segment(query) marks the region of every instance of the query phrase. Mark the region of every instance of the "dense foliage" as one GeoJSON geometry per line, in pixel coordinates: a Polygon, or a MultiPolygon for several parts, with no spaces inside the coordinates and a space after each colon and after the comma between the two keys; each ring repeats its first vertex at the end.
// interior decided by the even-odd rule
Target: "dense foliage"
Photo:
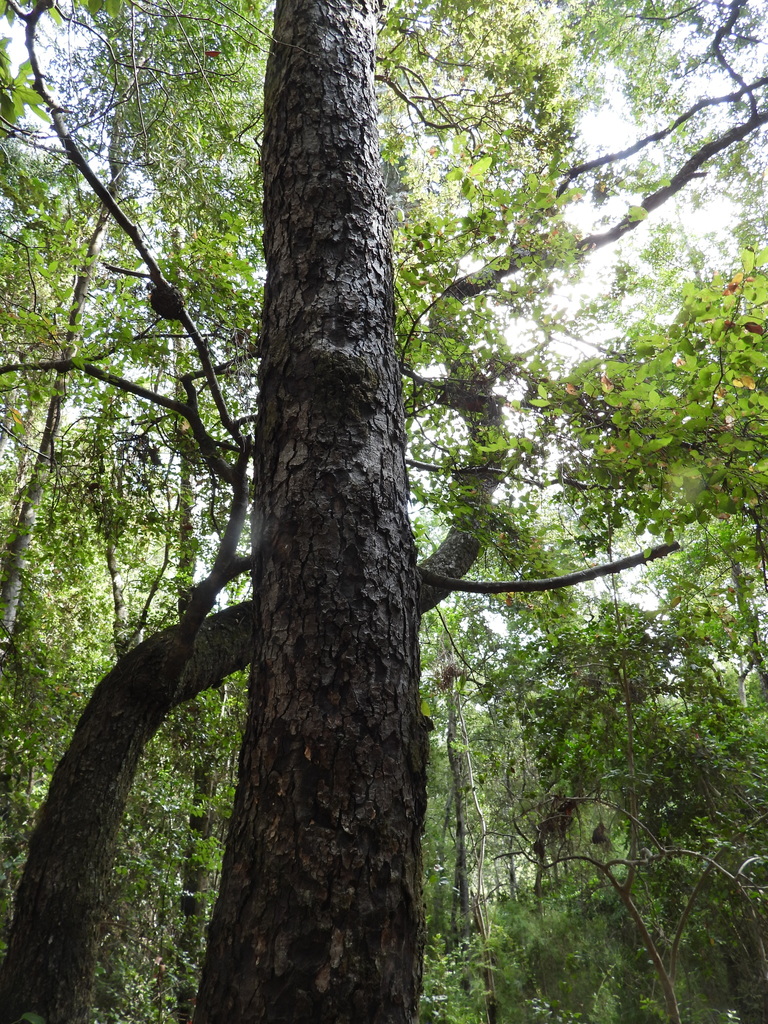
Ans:
{"type": "MultiPolygon", "coordinates": [[[[395,239],[397,341],[406,407],[413,520],[430,607],[423,624],[423,712],[431,722],[431,804],[424,852],[428,924],[424,1022],[767,1022],[768,669],[765,664],[768,501],[768,231],[765,197],[766,13],[763,2],[474,2],[393,2],[382,16],[377,71],[382,161],[395,239]],[[522,593],[521,581],[554,578],[663,544],[683,548],[643,570],[581,587],[522,593]],[[470,597],[429,573],[498,583],[470,597]]],[[[3,919],[7,918],[47,784],[99,679],[142,639],[180,620],[208,586],[210,612],[248,599],[249,543],[234,530],[235,508],[248,484],[244,445],[254,414],[264,272],[261,163],[264,67],[272,28],[269,4],[186,0],[183,6],[93,0],[27,8],[5,0],[6,39],[0,47],[0,584],[0,797],[3,919]],[[23,26],[30,58],[16,66],[23,26]]],[[[189,1020],[234,784],[246,688],[241,674],[217,679],[170,715],[140,765],[120,838],[97,975],[93,1021],[189,1020]]],[[[321,381],[343,403],[357,400],[349,380],[321,381]]]]}

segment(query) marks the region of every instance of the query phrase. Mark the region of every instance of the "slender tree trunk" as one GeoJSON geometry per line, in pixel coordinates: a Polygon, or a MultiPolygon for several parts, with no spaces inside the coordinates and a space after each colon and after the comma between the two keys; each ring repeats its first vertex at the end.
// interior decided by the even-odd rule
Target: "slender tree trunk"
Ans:
{"type": "Polygon", "coordinates": [[[665,966],[660,952],[649,930],[643,917],[633,899],[628,882],[619,884],[609,872],[605,874],[619,895],[637,929],[647,953],[650,961],[653,966],[662,991],[669,1024],[682,1024],[673,980],[670,976],[665,966]]]}
{"type": "MultiPolygon", "coordinates": [[[[39,508],[53,464],[54,446],[59,428],[62,406],[66,393],[66,375],[58,374],[55,381],[40,445],[14,530],[0,567],[0,678],[11,646],[16,628],[26,554],[31,543],[39,508]]],[[[65,357],[73,352],[71,348],[79,333],[79,322],[89,294],[96,257],[101,251],[107,233],[108,217],[106,210],[101,209],[87,248],[84,267],[76,279],[69,319],[69,327],[65,339],[65,357]]],[[[113,178],[110,188],[115,188],[119,172],[113,178]]]]}
{"type": "Polygon", "coordinates": [[[260,370],[260,409],[255,442],[254,600],[258,645],[252,665],[251,705],[240,765],[240,778],[195,1020],[199,1024],[415,1022],[422,947],[421,856],[426,735],[418,704],[417,585],[404,464],[404,422],[394,347],[390,236],[378,147],[373,72],[377,6],[356,0],[278,0],[265,89],[265,244],[268,270],[260,370]]]}
{"type": "Polygon", "coordinates": [[[183,922],[182,930],[175,944],[175,952],[178,964],[177,968],[176,1017],[178,1024],[190,1024],[193,1012],[193,1002],[197,987],[202,932],[204,923],[201,896],[208,888],[209,872],[198,860],[197,840],[209,838],[211,834],[212,816],[209,804],[215,785],[213,774],[208,766],[198,762],[195,767],[193,778],[195,809],[190,815],[188,848],[182,868],[182,890],[181,907],[183,922]]]}
{"type": "MultiPolygon", "coordinates": [[[[760,620],[754,605],[745,593],[742,578],[743,572],[740,563],[731,560],[731,577],[740,614],[745,625],[744,635],[748,645],[747,652],[748,665],[755,671],[760,685],[760,691],[764,699],[768,701],[768,666],[763,655],[764,643],[761,635],[760,620]]],[[[746,689],[745,685],[747,672],[739,675],[739,697],[743,706],[747,705],[746,689]]]]}
{"type": "MultiPolygon", "coordinates": [[[[447,730],[447,748],[455,811],[455,867],[453,897],[451,916],[451,935],[454,945],[468,946],[471,930],[471,915],[467,857],[467,837],[465,795],[466,782],[461,755],[456,748],[457,741],[456,730],[456,714],[453,701],[457,699],[453,692],[449,712],[447,730]]],[[[462,981],[464,988],[469,989],[469,978],[466,974],[462,981]]]]}
{"type": "Polygon", "coordinates": [[[12,425],[13,421],[11,396],[8,392],[0,401],[0,458],[2,457],[12,434],[12,425]]]}
{"type": "Polygon", "coordinates": [[[473,906],[476,927],[482,946],[482,963],[485,980],[485,990],[484,994],[487,1024],[497,1024],[497,1007],[495,989],[495,966],[490,949],[490,926],[485,881],[485,856],[487,841],[487,828],[486,819],[478,796],[471,756],[469,736],[459,693],[454,690],[453,699],[457,721],[460,728],[463,747],[463,757],[466,767],[467,788],[472,797],[480,833],[477,849],[477,863],[476,867],[477,891],[474,897],[473,906]]]}
{"type": "Polygon", "coordinates": [[[54,394],[49,401],[45,425],[29,483],[24,494],[20,510],[0,566],[0,658],[0,678],[11,649],[17,621],[26,553],[31,543],[39,507],[52,466],[54,441],[58,432],[62,403],[65,390],[65,377],[58,374],[54,387],[54,394]]]}
{"type": "Polygon", "coordinates": [[[112,588],[114,613],[113,620],[113,640],[116,653],[120,656],[130,650],[135,645],[136,639],[130,635],[129,620],[129,610],[125,599],[124,582],[119,568],[116,545],[112,541],[108,541],[106,548],[106,560],[112,588]]]}

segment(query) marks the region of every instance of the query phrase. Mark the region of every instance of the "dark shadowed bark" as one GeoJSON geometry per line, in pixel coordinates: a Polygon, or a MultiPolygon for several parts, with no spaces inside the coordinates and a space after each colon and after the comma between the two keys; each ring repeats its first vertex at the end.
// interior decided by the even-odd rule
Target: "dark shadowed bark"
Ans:
{"type": "Polygon", "coordinates": [[[139,757],[171,708],[248,664],[251,655],[250,608],[245,603],[211,616],[200,629],[189,662],[179,665],[176,627],[158,633],[126,655],[98,686],[53,777],[41,819],[32,836],[27,864],[17,897],[8,950],[0,972],[0,1024],[10,1024],[29,1011],[43,1016],[48,1024],[84,1024],[88,1020],[99,924],[103,917],[114,852],[115,840],[139,757]]]}
{"type": "Polygon", "coordinates": [[[411,1022],[416,1020],[422,939],[420,836],[425,803],[424,774],[426,735],[417,700],[417,576],[407,509],[403,416],[394,346],[389,226],[380,168],[372,76],[377,12],[373,5],[347,0],[282,0],[278,6],[265,90],[266,118],[264,156],[267,277],[255,463],[255,617],[260,642],[252,666],[251,706],[241,759],[240,779],[195,1020],[198,1024],[411,1022]]]}
{"type": "Polygon", "coordinates": [[[179,1024],[187,1024],[191,1021],[199,974],[198,967],[202,937],[207,918],[203,916],[205,906],[201,897],[209,888],[211,874],[207,865],[201,864],[197,852],[197,839],[209,839],[212,833],[213,815],[210,805],[216,783],[208,758],[203,757],[203,762],[195,765],[193,776],[195,810],[190,814],[187,850],[181,870],[182,880],[181,911],[184,924],[176,940],[174,952],[177,958],[177,976],[175,1017],[179,1024]]]}

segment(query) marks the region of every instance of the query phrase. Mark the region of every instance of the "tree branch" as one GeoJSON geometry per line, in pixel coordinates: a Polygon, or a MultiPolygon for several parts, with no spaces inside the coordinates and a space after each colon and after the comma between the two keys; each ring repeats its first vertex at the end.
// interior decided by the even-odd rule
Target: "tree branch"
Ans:
{"type": "MultiPolygon", "coordinates": [[[[115,388],[184,417],[189,423],[201,454],[213,472],[221,479],[230,484],[235,482],[233,467],[218,455],[218,449],[223,445],[208,433],[199,414],[196,391],[191,385],[185,386],[189,400],[187,403],[168,397],[114,374],[91,363],[83,363],[75,359],[57,359],[31,364],[17,363],[0,365],[0,376],[7,373],[26,371],[44,371],[55,370],[61,373],[77,369],[89,376],[115,388]]],[[[245,449],[235,447],[228,442],[225,446],[236,451],[245,449]]]]}
{"type": "Polygon", "coordinates": [[[440,575],[429,570],[425,563],[419,570],[423,584],[449,592],[457,591],[468,593],[492,594],[541,592],[573,586],[597,578],[617,573],[629,568],[647,563],[680,550],[680,544],[676,542],[651,549],[648,554],[644,552],[598,566],[557,577],[547,579],[523,581],[483,582],[469,581],[440,575]]]}
{"type": "MultiPolygon", "coordinates": [[[[130,220],[112,194],[93,171],[70,134],[63,116],[63,110],[56,102],[48,91],[37,58],[35,33],[39,21],[43,14],[54,6],[54,0],[40,0],[31,12],[23,17],[26,23],[26,45],[33,74],[34,88],[48,107],[56,133],[68,158],[77,168],[114,219],[129,238],[149,270],[148,276],[156,287],[169,290],[173,287],[164,277],[159,266],[146,244],[137,225],[130,220]]],[[[230,416],[222,395],[206,343],[185,308],[181,308],[177,316],[195,347],[222,424],[241,450],[244,445],[242,434],[230,416]]]]}
{"type": "MultiPolygon", "coordinates": [[[[762,125],[768,123],[768,111],[753,114],[746,122],[733,127],[717,138],[703,145],[689,158],[672,178],[670,183],[645,198],[639,205],[649,213],[656,209],[687,185],[693,178],[699,176],[700,168],[714,156],[736,143],[741,141],[762,125]]],[[[631,219],[627,216],[612,228],[605,232],[588,236],[580,240],[579,247],[582,251],[592,251],[615,241],[644,221],[631,219]]]]}
{"type": "Polygon", "coordinates": [[[192,591],[191,598],[179,624],[179,641],[185,650],[192,643],[203,621],[210,611],[218,595],[226,583],[238,574],[244,561],[236,554],[249,506],[249,493],[247,471],[250,455],[250,444],[246,442],[233,470],[233,496],[228,521],[210,572],[192,591]]]}
{"type": "Polygon", "coordinates": [[[735,92],[718,97],[707,98],[700,100],[679,116],[667,127],[644,137],[625,149],[587,161],[570,168],[557,190],[557,195],[561,196],[575,179],[581,175],[607,165],[620,162],[635,155],[647,146],[665,139],[699,112],[707,107],[736,102],[746,94],[751,97],[753,92],[768,83],[768,75],[758,79],[735,92]]]}

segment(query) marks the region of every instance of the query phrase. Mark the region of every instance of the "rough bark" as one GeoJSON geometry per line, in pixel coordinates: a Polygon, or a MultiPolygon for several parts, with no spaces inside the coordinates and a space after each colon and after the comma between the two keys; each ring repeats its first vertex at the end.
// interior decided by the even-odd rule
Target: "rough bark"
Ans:
{"type": "MultiPolygon", "coordinates": [[[[480,553],[482,546],[478,538],[469,533],[453,528],[449,532],[443,542],[435,552],[420,564],[419,569],[442,577],[460,578],[471,568],[480,553]]],[[[421,609],[422,613],[432,609],[453,591],[449,588],[442,588],[422,583],[421,592],[421,609]]]]}
{"type": "Polygon", "coordinates": [[[265,245],[268,268],[260,370],[260,408],[255,442],[254,605],[259,645],[252,664],[251,704],[240,764],[240,778],[195,1019],[197,1024],[413,1022],[417,1013],[422,937],[420,836],[425,803],[424,774],[426,735],[417,700],[417,576],[407,508],[403,414],[393,340],[392,278],[388,218],[380,170],[372,78],[377,9],[358,0],[284,0],[278,2],[265,88],[265,245]]]}
{"type": "Polygon", "coordinates": [[[98,686],[75,731],[71,745],[54,774],[42,816],[32,836],[28,858],[19,891],[6,956],[0,971],[0,1024],[10,1024],[29,1011],[43,1016],[48,1024],[84,1024],[88,1020],[99,926],[103,917],[118,828],[140,756],[171,708],[247,665],[251,655],[250,608],[245,603],[211,616],[198,633],[191,657],[185,667],[178,656],[176,627],[155,635],[126,655],[98,686]]]}

